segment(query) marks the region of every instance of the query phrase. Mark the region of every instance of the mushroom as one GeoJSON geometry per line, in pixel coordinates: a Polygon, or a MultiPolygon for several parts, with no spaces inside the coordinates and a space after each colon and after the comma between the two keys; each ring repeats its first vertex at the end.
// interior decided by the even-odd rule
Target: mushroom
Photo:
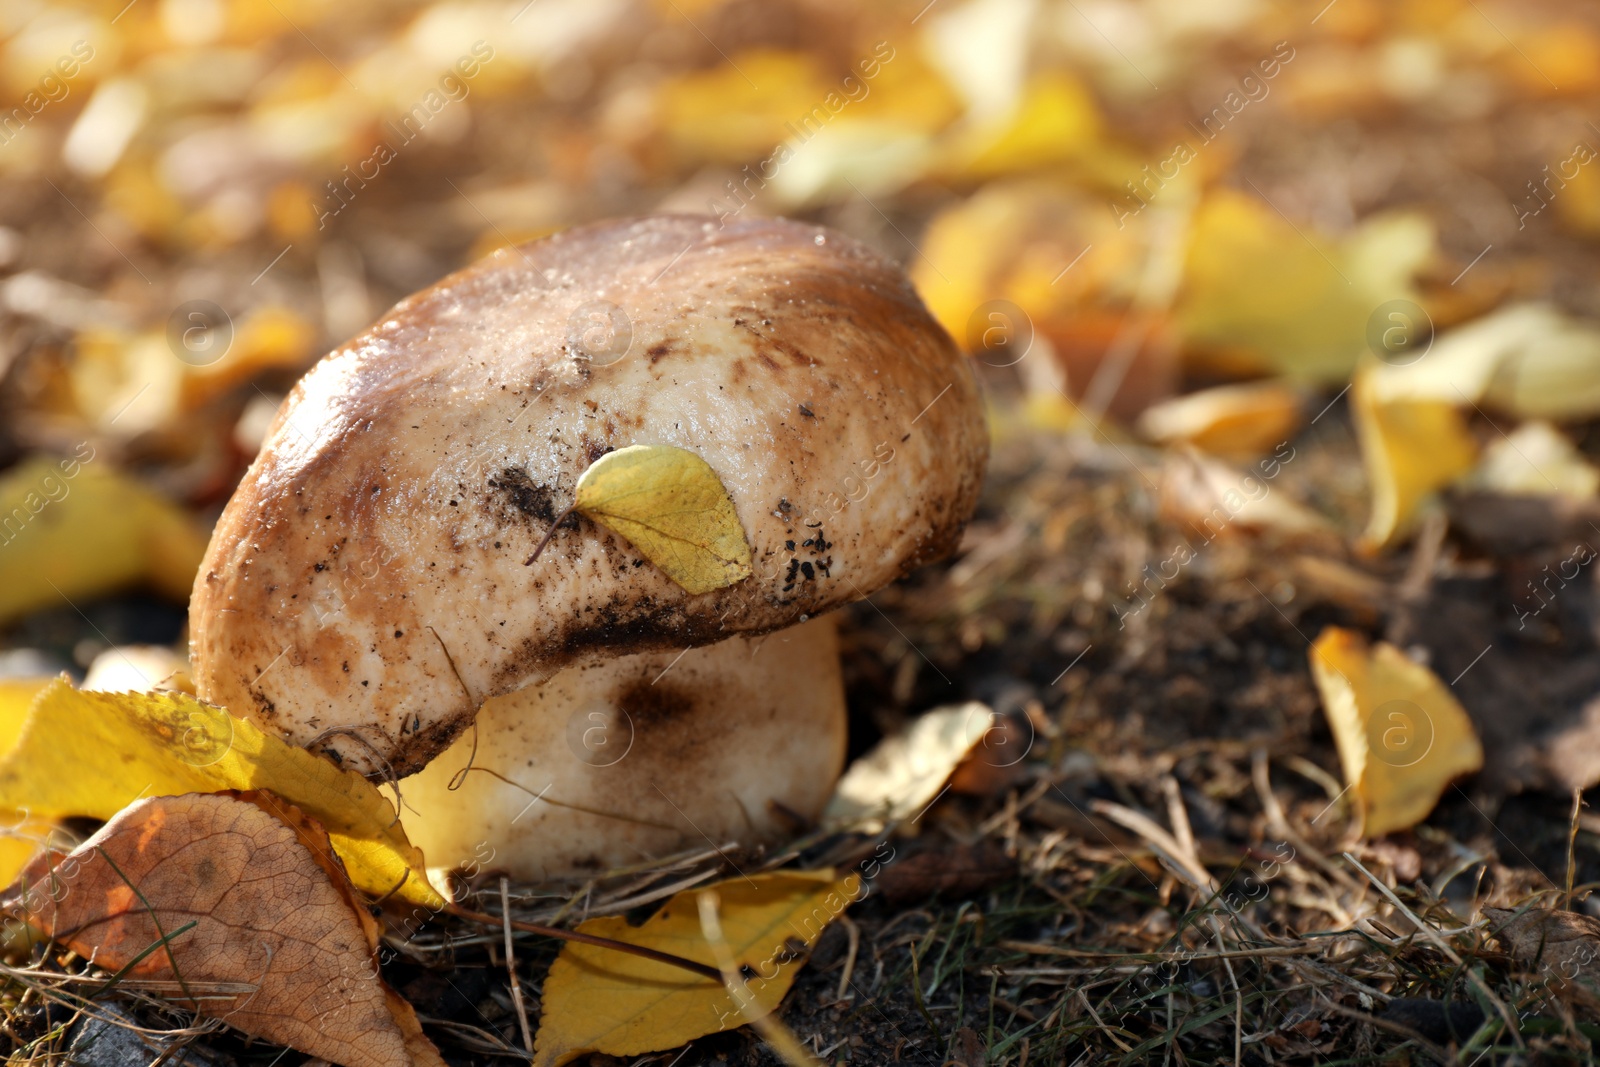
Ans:
{"type": "Polygon", "coordinates": [[[831,620],[815,618],[952,551],[974,508],[988,449],[975,375],[896,266],[852,239],[800,222],[662,216],[590,225],[497,253],[403,301],[370,329],[325,356],[294,388],[216,527],[190,601],[191,667],[198,694],[366,775],[420,776],[403,786],[406,826],[436,867],[475,862],[536,879],[623,864],[687,846],[762,839],[818,814],[843,761],[845,700],[831,620]],[[675,445],[703,458],[726,488],[751,549],[752,575],[728,587],[691,595],[622,538],[583,517],[560,519],[584,470],[609,451],[637,444],[675,445]],[[525,566],[533,548],[554,532],[537,561],[525,566]]]}

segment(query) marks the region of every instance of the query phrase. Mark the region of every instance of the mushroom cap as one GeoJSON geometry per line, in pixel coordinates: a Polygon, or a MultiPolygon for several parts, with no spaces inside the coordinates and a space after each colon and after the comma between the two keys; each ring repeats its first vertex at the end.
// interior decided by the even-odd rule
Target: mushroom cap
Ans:
{"type": "Polygon", "coordinates": [[[976,502],[989,445],[974,373],[894,264],[847,236],[792,221],[663,216],[590,225],[494,254],[399,303],[382,321],[321,359],[293,389],[215,529],[190,602],[192,672],[199,695],[365,773],[418,771],[463,731],[486,699],[540,682],[567,666],[615,656],[696,646],[777,629],[864,596],[953,548],[976,502]],[[691,596],[624,540],[583,519],[558,532],[532,567],[523,563],[566,506],[583,471],[606,451],[634,444],[670,444],[698,453],[724,482],[752,549],[753,576],[722,590],[691,596]]]}

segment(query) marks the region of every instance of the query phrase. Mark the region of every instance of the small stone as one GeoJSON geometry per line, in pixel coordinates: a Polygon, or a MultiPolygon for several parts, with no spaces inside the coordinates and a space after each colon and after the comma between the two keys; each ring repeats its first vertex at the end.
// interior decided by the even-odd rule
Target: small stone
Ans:
{"type": "MultiPolygon", "coordinates": [[[[139,1025],[129,1014],[112,1005],[99,1005],[95,1017],[86,1017],[77,1027],[68,1052],[67,1062],[72,1067],[132,1067],[151,1063],[161,1057],[171,1044],[172,1040],[142,1033],[133,1028],[139,1025]]],[[[166,1062],[180,1062],[187,1067],[213,1067],[212,1061],[201,1056],[190,1047],[183,1050],[182,1055],[166,1062]]]]}

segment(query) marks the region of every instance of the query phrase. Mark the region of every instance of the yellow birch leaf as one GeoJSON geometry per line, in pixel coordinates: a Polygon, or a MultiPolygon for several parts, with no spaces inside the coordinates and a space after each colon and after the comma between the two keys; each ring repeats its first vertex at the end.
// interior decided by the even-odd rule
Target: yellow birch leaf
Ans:
{"type": "Polygon", "coordinates": [[[708,888],[718,893],[723,940],[747,980],[733,990],[679,968],[603,948],[568,941],[547,974],[534,1060],[536,1067],[558,1067],[591,1052],[627,1057],[676,1047],[707,1034],[737,1027],[776,1008],[792,983],[808,950],[814,946],[823,929],[862,894],[859,875],[838,879],[833,870],[769,872],[679,892],[641,926],[633,927],[622,917],[603,917],[580,924],[578,931],[641,945],[717,967],[716,954],[703,933],[697,897],[708,888]]]}
{"type": "Polygon", "coordinates": [[[1458,408],[1447,401],[1427,399],[1389,399],[1380,395],[1374,371],[1364,367],[1354,378],[1352,393],[1353,416],[1372,494],[1372,510],[1362,543],[1369,550],[1383,547],[1408,532],[1421,506],[1434,494],[1473,467],[1478,449],[1458,408]]]}
{"type": "Polygon", "coordinates": [[[704,593],[735,584],[752,574],[750,547],[729,495],[710,465],[692,452],[669,445],[635,445],[607,454],[590,466],[577,482],[574,509],[625,538],[672,579],[692,594],[704,593]]]}
{"type": "Polygon", "coordinates": [[[1327,627],[1312,647],[1309,663],[1338,749],[1347,784],[1362,803],[1364,833],[1373,837],[1411,827],[1426,818],[1451,780],[1482,767],[1483,751],[1469,717],[1436,674],[1407,658],[1396,646],[1381,642],[1370,647],[1359,634],[1336,627],[1327,627]]]}
{"type": "Polygon", "coordinates": [[[410,902],[439,910],[446,903],[426,880],[421,851],[410,844],[392,806],[376,787],[354,772],[341,769],[326,758],[291,745],[220,709],[178,692],[116,694],[76,690],[65,678],[53,682],[34,699],[18,743],[0,759],[0,810],[27,811],[42,817],[84,816],[107,820],[139,797],[267,789],[293,803],[324,825],[355,886],[375,896],[395,894],[410,902]]]}

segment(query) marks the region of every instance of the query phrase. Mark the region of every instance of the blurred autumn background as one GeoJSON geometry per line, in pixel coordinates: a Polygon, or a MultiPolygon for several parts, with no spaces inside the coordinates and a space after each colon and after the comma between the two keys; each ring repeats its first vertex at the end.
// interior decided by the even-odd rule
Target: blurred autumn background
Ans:
{"type": "MultiPolygon", "coordinates": [[[[980,366],[996,449],[985,503],[955,559],[846,613],[854,753],[936,704],[977,697],[1003,715],[1030,755],[968,772],[924,835],[967,857],[993,844],[993,879],[905,888],[901,904],[1005,890],[1015,928],[972,932],[968,903],[863,919],[889,1019],[936,1033],[971,1064],[1053,1056],[1173,1048],[1230,1063],[1251,1026],[1255,1062],[1300,1062],[1351,1042],[1371,1054],[1429,1031],[1436,1048],[1459,1038],[1443,1008],[1374,1027],[1351,1019],[1395,1001],[1478,1003],[1446,953],[1395,914],[1366,871],[1484,945],[1481,904],[1583,903],[1600,866],[1600,825],[1581,794],[1600,779],[1600,601],[1590,563],[1600,534],[1600,10],[1552,0],[921,0],[860,6],[823,0],[529,0],[417,3],[286,0],[3,1],[0,35],[0,677],[104,671],[103,686],[141,688],[181,667],[186,597],[210,528],[288,389],[311,362],[411,292],[490,251],[592,220],[662,211],[804,217],[858,237],[905,265],[931,310],[980,366]],[[1014,941],[1153,952],[1185,937],[1167,845],[1235,874],[1266,841],[1296,842],[1260,922],[1274,931],[1359,928],[1380,959],[1339,958],[1347,983],[1262,964],[1248,1008],[1220,975],[1174,978],[1161,1020],[1125,976],[1077,998],[1095,965],[1049,968],[1014,941]],[[1368,753],[1390,735],[1340,712],[1336,674],[1359,691],[1368,670],[1419,712],[1391,761],[1368,753]],[[953,995],[915,954],[954,938],[961,992],[953,995]],[[1150,812],[1174,834],[1163,843],[1111,810],[1150,812]],[[1205,1021],[1189,1030],[1171,1021],[1173,988],[1205,1021]]],[[[857,1026],[829,998],[827,976],[798,988],[813,1030],[857,1026]]],[[[1524,1004],[1515,952],[1475,963],[1508,1003],[1524,1004]]],[[[1540,1039],[1569,1052],[1590,1039],[1577,1023],[1540,1039]]]]}

